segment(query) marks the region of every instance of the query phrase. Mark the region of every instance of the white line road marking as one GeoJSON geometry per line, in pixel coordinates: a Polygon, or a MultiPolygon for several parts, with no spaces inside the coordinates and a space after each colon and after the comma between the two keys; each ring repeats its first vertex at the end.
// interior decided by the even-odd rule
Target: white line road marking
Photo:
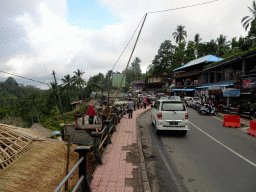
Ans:
{"type": "Polygon", "coordinates": [[[220,121],[224,121],[223,120],[217,117],[213,117],[215,116],[212,117],[220,121]]]}
{"type": "Polygon", "coordinates": [[[247,127],[243,128],[239,128],[241,129],[244,130],[247,130],[251,127],[247,127]]]}
{"type": "Polygon", "coordinates": [[[192,121],[188,121],[200,131],[212,139],[219,144],[233,153],[239,157],[243,159],[250,164],[255,167],[256,167],[256,164],[247,159],[238,153],[228,147],[219,141],[208,134],[192,123],[190,122],[192,121]]]}

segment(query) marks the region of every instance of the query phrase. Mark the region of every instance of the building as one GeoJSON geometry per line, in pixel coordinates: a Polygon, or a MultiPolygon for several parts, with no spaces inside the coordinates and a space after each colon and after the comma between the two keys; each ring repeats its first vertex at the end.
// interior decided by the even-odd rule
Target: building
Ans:
{"type": "Polygon", "coordinates": [[[222,61],[223,59],[212,55],[208,55],[203,57],[193,60],[186,64],[178,68],[174,69],[175,75],[174,73],[175,86],[172,86],[172,87],[170,91],[174,94],[172,95],[191,96],[199,96],[199,94],[196,88],[197,87],[199,87],[202,83],[202,79],[204,80],[205,78],[202,73],[203,71],[203,67],[210,64],[218,61],[222,61]]]}
{"type": "Polygon", "coordinates": [[[208,96],[212,96],[213,95],[221,99],[223,95],[223,92],[226,92],[228,87],[229,91],[230,97],[224,99],[228,99],[228,103],[238,103],[242,99],[244,103],[248,103],[256,99],[253,99],[250,93],[255,92],[256,86],[256,50],[253,51],[249,51],[243,54],[234,56],[224,60],[205,66],[202,72],[201,86],[197,87],[199,92],[204,89],[208,96]],[[240,93],[234,96],[238,92],[240,93]]]}
{"type": "Polygon", "coordinates": [[[133,81],[131,82],[132,84],[131,90],[136,91],[142,91],[144,86],[145,82],[144,80],[136,80],[138,81],[133,81]]]}
{"type": "Polygon", "coordinates": [[[171,77],[170,76],[167,72],[158,72],[156,73],[155,73],[151,76],[148,79],[147,83],[145,83],[143,91],[148,91],[161,92],[165,92],[169,85],[172,81],[171,77]]]}

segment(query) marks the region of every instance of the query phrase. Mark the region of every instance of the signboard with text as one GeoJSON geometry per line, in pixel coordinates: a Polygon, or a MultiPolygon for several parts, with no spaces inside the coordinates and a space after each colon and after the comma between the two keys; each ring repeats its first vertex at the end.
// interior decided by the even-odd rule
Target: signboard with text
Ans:
{"type": "Polygon", "coordinates": [[[123,78],[123,74],[117,74],[113,73],[113,77],[112,84],[113,87],[119,87],[120,84],[122,79],[122,77],[123,79],[122,84],[121,87],[125,87],[126,77],[125,75],[124,78],[123,78]]]}
{"type": "Polygon", "coordinates": [[[243,78],[242,85],[243,88],[255,89],[256,87],[256,77],[249,77],[247,78],[243,78]]]}

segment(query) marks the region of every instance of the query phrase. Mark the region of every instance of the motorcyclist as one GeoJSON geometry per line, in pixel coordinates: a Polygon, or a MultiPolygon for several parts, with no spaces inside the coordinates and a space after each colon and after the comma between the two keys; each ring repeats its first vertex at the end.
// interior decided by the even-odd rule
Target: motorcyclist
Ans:
{"type": "Polygon", "coordinates": [[[212,110],[210,103],[207,103],[206,108],[207,108],[209,113],[211,113],[211,108],[212,110]]]}

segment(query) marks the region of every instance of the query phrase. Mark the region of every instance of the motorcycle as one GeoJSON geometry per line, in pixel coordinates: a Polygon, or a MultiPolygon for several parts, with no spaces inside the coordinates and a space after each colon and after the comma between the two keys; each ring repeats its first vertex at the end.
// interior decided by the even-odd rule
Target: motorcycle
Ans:
{"type": "Polygon", "coordinates": [[[223,113],[236,114],[238,109],[236,108],[223,106],[222,109],[222,111],[223,113]]]}
{"type": "Polygon", "coordinates": [[[216,108],[215,107],[211,107],[211,111],[209,111],[209,108],[204,106],[202,107],[201,108],[199,111],[200,114],[203,115],[212,115],[216,116],[217,115],[216,108]]]}

